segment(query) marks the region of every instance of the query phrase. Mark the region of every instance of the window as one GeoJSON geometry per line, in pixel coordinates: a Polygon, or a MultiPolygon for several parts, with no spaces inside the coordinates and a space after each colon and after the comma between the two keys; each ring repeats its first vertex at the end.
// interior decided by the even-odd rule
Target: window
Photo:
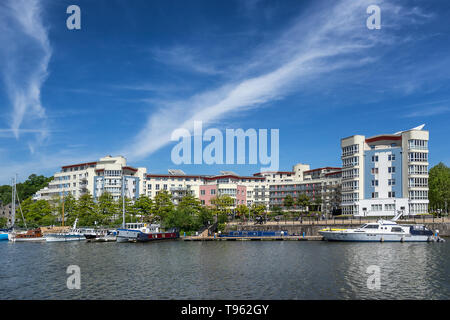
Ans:
{"type": "Polygon", "coordinates": [[[378,225],[374,225],[368,224],[370,225],[367,225],[363,228],[368,229],[378,229],[379,226],[378,225]]]}
{"type": "Polygon", "coordinates": [[[388,173],[395,173],[395,167],[388,167],[388,173]]]}
{"type": "Polygon", "coordinates": [[[342,148],[342,156],[346,156],[351,155],[358,152],[359,150],[359,145],[356,144],[342,148]]]}
{"type": "Polygon", "coordinates": [[[372,186],[378,186],[378,180],[372,180],[372,186]]]}
{"type": "Polygon", "coordinates": [[[388,179],[388,185],[393,186],[395,185],[395,179],[388,179]]]}
{"type": "Polygon", "coordinates": [[[377,156],[372,156],[372,162],[378,162],[378,156],[376,155],[377,156]]]}
{"type": "Polygon", "coordinates": [[[403,229],[400,227],[392,227],[391,230],[391,232],[403,232],[403,229]]]}
{"type": "Polygon", "coordinates": [[[378,192],[373,192],[372,194],[372,198],[378,198],[378,192]]]}
{"type": "Polygon", "coordinates": [[[216,190],[215,189],[211,189],[210,192],[211,195],[215,195],[216,194],[216,190]]]}
{"type": "Polygon", "coordinates": [[[372,174],[378,174],[379,173],[379,169],[377,168],[372,168],[371,171],[372,174]]]}
{"type": "Polygon", "coordinates": [[[395,204],[385,204],[385,211],[395,211],[395,204]]]}
{"type": "Polygon", "coordinates": [[[428,166],[426,165],[409,165],[408,168],[408,173],[411,174],[423,174],[427,175],[428,173],[428,166]]]}
{"type": "Polygon", "coordinates": [[[389,154],[388,157],[388,161],[395,161],[395,154],[389,154]]]}
{"type": "Polygon", "coordinates": [[[395,196],[395,192],[394,191],[390,191],[389,193],[388,191],[388,198],[394,198],[395,196]]]}
{"type": "Polygon", "coordinates": [[[380,204],[372,204],[371,206],[371,210],[374,211],[381,211],[382,209],[382,205],[380,204]]]}
{"type": "Polygon", "coordinates": [[[427,140],[411,139],[412,140],[408,140],[408,148],[410,149],[427,150],[428,148],[428,142],[427,140]]]}
{"type": "Polygon", "coordinates": [[[200,194],[203,195],[205,195],[205,190],[200,190],[200,194]]]}
{"type": "Polygon", "coordinates": [[[160,185],[158,184],[155,185],[157,191],[158,190],[160,189],[160,185]]]}
{"type": "Polygon", "coordinates": [[[409,152],[408,154],[408,158],[409,162],[427,162],[428,160],[428,153],[424,152],[409,152]]]}
{"type": "Polygon", "coordinates": [[[347,158],[343,159],[343,167],[348,167],[355,166],[359,164],[359,157],[349,157],[351,158],[347,158]]]}
{"type": "Polygon", "coordinates": [[[411,187],[427,187],[428,185],[428,178],[409,178],[408,181],[408,186],[411,187]]]}

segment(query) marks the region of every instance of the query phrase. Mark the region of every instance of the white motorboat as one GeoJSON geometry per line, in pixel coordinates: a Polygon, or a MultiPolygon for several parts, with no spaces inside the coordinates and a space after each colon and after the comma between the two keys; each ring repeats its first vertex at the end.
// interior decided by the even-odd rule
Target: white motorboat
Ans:
{"type": "Polygon", "coordinates": [[[420,242],[441,241],[441,239],[430,230],[423,225],[403,225],[397,224],[396,220],[403,214],[400,212],[391,220],[378,220],[377,222],[365,224],[358,228],[354,229],[338,229],[326,228],[319,231],[319,234],[323,236],[325,240],[332,241],[345,241],[368,242],[420,242]]]}
{"type": "Polygon", "coordinates": [[[90,231],[84,233],[85,236],[88,242],[107,242],[116,241],[117,239],[117,231],[115,230],[88,230],[90,231]]]}
{"type": "Polygon", "coordinates": [[[44,237],[47,242],[59,242],[74,241],[78,241],[85,240],[86,238],[84,234],[81,230],[76,228],[77,222],[78,222],[78,218],[76,218],[73,226],[68,232],[54,233],[46,234],[44,237]]]}

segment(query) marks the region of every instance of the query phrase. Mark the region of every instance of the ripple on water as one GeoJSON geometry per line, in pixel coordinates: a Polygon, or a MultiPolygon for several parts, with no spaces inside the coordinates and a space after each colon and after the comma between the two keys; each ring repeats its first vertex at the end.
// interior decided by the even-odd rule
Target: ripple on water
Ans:
{"type": "Polygon", "coordinates": [[[111,243],[0,243],[0,254],[3,263],[0,279],[3,299],[262,299],[450,299],[450,247],[450,243],[347,243],[271,241],[217,242],[186,242],[178,241],[145,244],[111,243]],[[67,277],[66,268],[73,264],[81,267],[81,290],[69,290],[66,286],[67,277]],[[381,273],[381,290],[371,290],[367,289],[367,268],[370,264],[379,266],[381,273]]]}

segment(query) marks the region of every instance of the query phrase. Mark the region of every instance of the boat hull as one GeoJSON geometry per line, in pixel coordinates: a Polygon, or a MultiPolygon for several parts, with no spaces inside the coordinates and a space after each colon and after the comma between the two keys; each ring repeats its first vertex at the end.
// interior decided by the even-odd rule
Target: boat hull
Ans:
{"type": "Polygon", "coordinates": [[[8,241],[9,237],[8,233],[0,233],[0,241],[8,241]]]}
{"type": "Polygon", "coordinates": [[[116,241],[119,242],[130,242],[137,241],[138,235],[142,232],[138,230],[128,229],[117,229],[117,236],[116,241]]]}
{"type": "Polygon", "coordinates": [[[375,233],[362,233],[339,231],[319,231],[319,234],[323,236],[325,240],[331,241],[364,242],[427,242],[432,240],[430,236],[422,235],[401,234],[375,233]]]}
{"type": "Polygon", "coordinates": [[[44,237],[47,242],[60,242],[77,241],[81,241],[86,239],[84,235],[48,235],[44,237]]]}
{"type": "Polygon", "coordinates": [[[87,239],[88,242],[113,242],[117,241],[117,237],[115,236],[99,236],[99,237],[87,239]]]}
{"type": "Polygon", "coordinates": [[[13,237],[12,236],[11,241],[16,242],[43,242],[47,240],[43,237],[29,238],[17,238],[13,237]]]}
{"type": "Polygon", "coordinates": [[[164,240],[171,240],[178,239],[179,237],[179,232],[170,232],[150,233],[146,233],[140,232],[142,233],[138,234],[137,241],[140,242],[146,242],[164,240]]]}

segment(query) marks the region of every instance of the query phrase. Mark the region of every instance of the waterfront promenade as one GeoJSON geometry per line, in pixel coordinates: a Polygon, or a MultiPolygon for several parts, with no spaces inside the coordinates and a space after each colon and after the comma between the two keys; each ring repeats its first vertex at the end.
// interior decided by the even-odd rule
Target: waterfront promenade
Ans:
{"type": "MultiPolygon", "coordinates": [[[[341,219],[337,218],[331,219],[324,219],[304,218],[301,220],[291,220],[269,221],[265,222],[262,224],[257,224],[253,221],[242,222],[238,221],[232,221],[227,223],[227,226],[262,226],[285,225],[318,225],[325,226],[348,225],[358,226],[366,223],[375,222],[379,219],[377,218],[369,218],[360,217],[356,218],[351,218],[341,219]]],[[[410,217],[412,218],[398,220],[397,223],[402,224],[419,224],[442,223],[450,223],[450,217],[442,217],[438,218],[434,217],[410,217]]],[[[390,218],[384,218],[387,220],[390,218]]]]}
{"type": "MultiPolygon", "coordinates": [[[[338,219],[321,219],[305,218],[300,221],[296,220],[270,221],[261,224],[250,221],[251,222],[231,222],[227,223],[224,232],[236,230],[263,231],[287,231],[288,235],[301,236],[310,236],[315,237],[320,236],[318,232],[321,229],[329,227],[334,228],[356,228],[366,223],[375,222],[378,220],[370,217],[370,219],[360,218],[338,219]]],[[[422,224],[432,230],[439,230],[439,236],[450,237],[450,217],[443,217],[439,218],[429,217],[414,217],[416,218],[401,219],[396,222],[403,225],[414,224],[422,224]]]]}

